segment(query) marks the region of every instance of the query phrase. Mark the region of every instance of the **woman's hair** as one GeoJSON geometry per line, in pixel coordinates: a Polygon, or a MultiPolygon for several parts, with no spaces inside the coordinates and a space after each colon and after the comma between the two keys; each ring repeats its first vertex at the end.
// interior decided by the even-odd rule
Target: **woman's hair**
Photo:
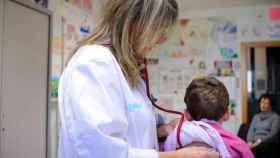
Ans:
{"type": "Polygon", "coordinates": [[[119,63],[124,74],[128,80],[134,88],[138,84],[141,78],[140,75],[139,65],[137,61],[137,56],[144,56],[144,53],[139,52],[140,49],[151,46],[152,39],[158,36],[170,28],[176,23],[178,15],[178,6],[176,0],[108,0],[104,7],[103,12],[100,23],[97,26],[94,31],[94,34],[84,41],[83,40],[82,45],[93,44],[102,44],[102,41],[110,39],[109,40],[115,57],[119,63]]]}
{"type": "Polygon", "coordinates": [[[270,103],[270,107],[272,104],[272,100],[271,96],[267,93],[263,94],[259,97],[258,103],[260,104],[262,99],[268,99],[270,103]]]}
{"type": "Polygon", "coordinates": [[[194,79],[187,88],[184,100],[187,106],[187,109],[191,116],[193,120],[199,120],[204,118],[206,119],[213,120],[217,121],[221,119],[227,110],[229,105],[229,95],[227,90],[223,83],[213,77],[204,77],[202,78],[194,79]]]}

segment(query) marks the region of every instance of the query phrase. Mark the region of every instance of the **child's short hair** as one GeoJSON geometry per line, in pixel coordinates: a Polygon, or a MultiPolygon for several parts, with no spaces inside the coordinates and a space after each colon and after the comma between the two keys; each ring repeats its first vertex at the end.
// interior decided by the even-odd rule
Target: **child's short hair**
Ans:
{"type": "Polygon", "coordinates": [[[188,112],[189,112],[192,118],[192,119],[197,120],[203,119],[203,118],[217,121],[221,119],[226,112],[229,105],[229,95],[227,90],[223,83],[213,77],[204,77],[202,78],[194,79],[187,88],[186,91],[184,100],[186,104],[188,112]]]}

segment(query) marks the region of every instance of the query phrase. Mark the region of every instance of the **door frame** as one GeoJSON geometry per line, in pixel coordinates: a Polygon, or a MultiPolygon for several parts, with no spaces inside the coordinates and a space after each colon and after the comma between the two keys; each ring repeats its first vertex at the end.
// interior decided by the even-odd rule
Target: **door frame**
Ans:
{"type": "MultiPolygon", "coordinates": [[[[2,58],[3,47],[4,37],[3,39],[4,27],[4,1],[0,0],[0,130],[3,130],[2,129],[2,120],[1,122],[2,115],[2,111],[1,113],[2,109],[2,62],[3,56],[2,58]]],[[[1,138],[2,140],[1,136],[1,134],[2,136],[1,131],[0,132],[0,156],[1,158],[1,153],[2,143],[1,138]]]]}
{"type": "MultiPolygon", "coordinates": [[[[29,1],[25,0],[0,0],[0,19],[2,23],[1,22],[0,29],[0,74],[2,74],[2,60],[4,39],[3,37],[4,33],[5,17],[5,5],[8,1],[13,2],[20,5],[45,15],[48,16],[49,22],[49,32],[48,55],[46,60],[48,61],[47,76],[48,76],[46,93],[47,94],[46,99],[46,113],[47,111],[46,118],[46,149],[45,158],[51,158],[51,146],[50,148],[51,143],[51,141],[50,143],[51,137],[50,132],[48,127],[50,122],[49,119],[50,112],[49,111],[50,97],[51,99],[50,88],[51,73],[52,59],[52,53],[51,55],[52,49],[53,29],[53,12],[39,5],[37,5],[29,1]]],[[[2,76],[0,76],[0,113],[2,115],[1,110],[2,106],[1,102],[2,92],[2,85],[3,81],[2,80],[2,76]]],[[[2,116],[0,115],[0,126],[0,130],[2,130],[1,121],[2,116]]],[[[1,139],[1,133],[0,136],[0,149],[1,149],[1,145],[3,145],[1,139]]],[[[0,151],[0,157],[1,155],[1,150],[0,151]]]]}
{"type": "Polygon", "coordinates": [[[248,123],[248,96],[247,74],[248,66],[250,59],[250,49],[254,47],[254,48],[259,47],[280,47],[280,39],[278,42],[278,40],[276,41],[266,41],[248,42],[242,42],[241,45],[241,52],[240,56],[241,64],[241,78],[242,84],[241,82],[242,98],[242,123],[248,123]]]}

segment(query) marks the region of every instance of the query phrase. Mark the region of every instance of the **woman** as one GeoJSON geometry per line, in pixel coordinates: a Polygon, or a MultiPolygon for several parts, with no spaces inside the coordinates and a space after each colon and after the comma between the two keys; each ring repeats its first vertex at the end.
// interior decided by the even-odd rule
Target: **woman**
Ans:
{"type": "Polygon", "coordinates": [[[59,148],[59,158],[174,158],[191,158],[218,157],[217,153],[211,150],[203,148],[187,148],[172,152],[157,152],[158,145],[157,141],[156,124],[154,110],[146,94],[144,84],[140,76],[139,63],[143,60],[145,56],[157,42],[162,33],[166,32],[176,23],[178,14],[178,7],[175,0],[109,0],[106,5],[100,25],[98,25],[94,35],[87,39],[82,46],[78,49],[69,62],[67,67],[64,71],[60,81],[59,94],[59,104],[61,119],[61,134],[59,148]]]}
{"type": "Polygon", "coordinates": [[[263,94],[259,99],[260,110],[261,112],[259,114],[255,115],[250,125],[250,127],[247,136],[247,141],[251,148],[254,148],[263,142],[267,141],[276,136],[279,131],[279,126],[280,122],[279,117],[276,113],[272,111],[271,103],[271,99],[269,95],[267,94],[263,94]]]}
{"type": "Polygon", "coordinates": [[[272,110],[271,103],[271,99],[269,95],[268,94],[264,94],[260,97],[259,102],[261,112],[259,114],[255,115],[250,125],[250,127],[247,136],[247,140],[250,147],[251,147],[254,154],[256,158],[278,158],[279,156],[278,141],[277,137],[279,136],[279,127],[280,119],[278,115],[274,112],[272,110]]]}

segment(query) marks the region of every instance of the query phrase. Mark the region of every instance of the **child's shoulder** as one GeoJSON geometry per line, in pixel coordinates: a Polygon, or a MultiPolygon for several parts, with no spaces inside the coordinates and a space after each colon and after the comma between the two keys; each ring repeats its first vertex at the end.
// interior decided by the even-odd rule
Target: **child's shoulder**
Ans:
{"type": "Polygon", "coordinates": [[[189,136],[196,137],[207,137],[205,138],[209,137],[209,134],[207,129],[206,131],[207,126],[206,128],[203,127],[204,123],[201,121],[185,121],[182,126],[180,130],[182,131],[180,132],[189,136]]]}
{"type": "Polygon", "coordinates": [[[190,128],[194,130],[197,129],[201,129],[201,127],[200,122],[202,121],[184,121],[184,123],[183,123],[181,128],[183,129],[186,128],[190,128]]]}

